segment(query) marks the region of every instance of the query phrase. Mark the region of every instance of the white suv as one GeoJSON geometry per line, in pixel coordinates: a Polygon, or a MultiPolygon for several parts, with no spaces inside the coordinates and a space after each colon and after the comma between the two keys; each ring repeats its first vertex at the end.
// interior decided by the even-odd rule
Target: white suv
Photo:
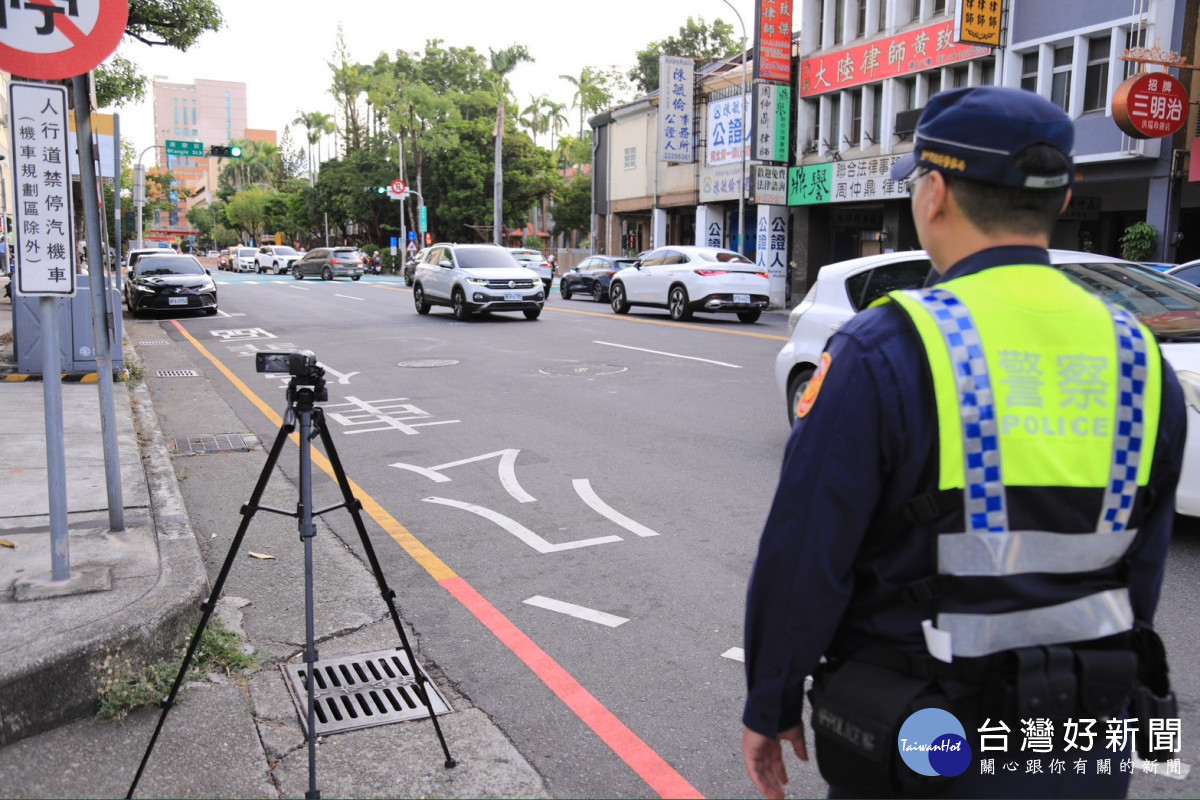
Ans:
{"type": "Polygon", "coordinates": [[[540,315],[545,301],[545,293],[540,275],[520,264],[508,250],[493,245],[479,244],[454,244],[442,243],[429,247],[423,260],[417,264],[413,278],[413,295],[415,307],[419,314],[428,314],[432,305],[449,306],[455,319],[464,320],[476,312],[507,311],[522,311],[527,319],[534,320],[540,315]]]}
{"type": "Polygon", "coordinates": [[[300,258],[301,254],[290,246],[276,245],[264,245],[259,248],[255,258],[256,272],[263,273],[270,270],[276,274],[284,274],[288,272],[293,262],[300,258]]]}

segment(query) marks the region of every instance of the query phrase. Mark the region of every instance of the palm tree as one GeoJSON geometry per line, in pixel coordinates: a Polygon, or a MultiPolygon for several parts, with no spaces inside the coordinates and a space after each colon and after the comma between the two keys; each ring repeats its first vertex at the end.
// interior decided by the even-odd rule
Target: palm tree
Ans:
{"type": "Polygon", "coordinates": [[[325,133],[329,132],[331,118],[326,114],[318,111],[312,112],[304,112],[298,111],[298,116],[292,124],[304,125],[308,147],[308,168],[311,186],[315,184],[316,163],[313,157],[313,146],[317,144],[325,133]]]}
{"type": "Polygon", "coordinates": [[[579,108],[580,114],[580,140],[584,139],[584,126],[585,114],[589,111],[600,111],[610,100],[610,96],[605,87],[604,75],[592,67],[588,66],[582,69],[578,77],[563,74],[558,76],[572,85],[575,90],[572,102],[573,106],[579,108]]]}
{"type": "Polygon", "coordinates": [[[538,96],[530,96],[531,103],[522,111],[521,123],[529,130],[535,146],[539,134],[549,132],[549,121],[548,116],[544,111],[547,104],[551,102],[545,94],[538,96]]]}
{"type": "Polygon", "coordinates": [[[546,98],[543,107],[546,113],[547,128],[551,137],[549,149],[553,152],[555,148],[555,138],[558,131],[567,124],[567,119],[563,113],[568,106],[550,100],[546,98]]]}
{"type": "Polygon", "coordinates": [[[493,244],[502,245],[503,205],[502,170],[502,143],[505,130],[505,112],[509,89],[506,76],[522,62],[534,60],[524,45],[513,45],[500,51],[489,50],[493,83],[497,98],[497,114],[494,173],[494,201],[493,244]]]}

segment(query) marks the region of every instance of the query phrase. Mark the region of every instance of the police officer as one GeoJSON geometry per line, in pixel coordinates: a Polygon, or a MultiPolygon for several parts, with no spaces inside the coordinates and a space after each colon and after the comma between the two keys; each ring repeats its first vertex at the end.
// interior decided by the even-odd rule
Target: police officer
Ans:
{"type": "Polygon", "coordinates": [[[1186,430],[1183,394],[1149,331],[1128,313],[1108,305],[1051,267],[1047,247],[1073,182],[1073,123],[1060,109],[1034,93],[994,86],[945,91],[931,99],[916,128],[913,152],[898,162],[891,177],[909,182],[914,227],[938,275],[933,287],[892,294],[835,333],[801,402],[748,590],[745,638],[748,696],[743,713],[745,766],[756,787],[767,797],[782,797],[787,778],[781,744],[788,741],[801,761],[809,758],[801,717],[806,678],[812,675],[817,758],[833,794],[984,796],[1125,796],[1130,745],[1112,752],[1109,775],[1095,763],[1103,747],[1105,718],[1126,715],[1149,668],[1166,668],[1144,652],[1161,585],[1186,430]],[[962,723],[971,758],[965,769],[919,774],[898,752],[897,729],[926,705],[948,710],[962,723]],[[1057,728],[1040,773],[1027,771],[1021,727],[1043,721],[1057,728]],[[1064,721],[1092,718],[1101,734],[1091,752],[1063,752],[1064,721]],[[1008,727],[1007,759],[1020,758],[1020,769],[1008,770],[1002,752],[992,775],[982,765],[981,736],[1008,727]],[[1062,756],[1072,768],[1052,772],[1053,756],[1062,756]],[[1086,755],[1083,775],[1073,764],[1086,755]]]}

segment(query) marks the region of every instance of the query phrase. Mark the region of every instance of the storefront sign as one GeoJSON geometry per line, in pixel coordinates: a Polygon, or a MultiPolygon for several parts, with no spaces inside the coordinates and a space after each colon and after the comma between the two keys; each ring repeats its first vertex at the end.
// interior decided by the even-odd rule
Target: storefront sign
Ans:
{"type": "Polygon", "coordinates": [[[792,10],[796,0],[759,0],[756,4],[756,23],[754,48],[755,74],[758,79],[787,83],[791,82],[792,26],[792,10]]]}
{"type": "Polygon", "coordinates": [[[787,197],[788,168],[783,166],[767,166],[754,164],[752,168],[753,172],[752,185],[752,202],[762,205],[770,205],[787,206],[787,197]]]}
{"type": "MultiPolygon", "coordinates": [[[[738,185],[743,180],[742,165],[736,163],[717,167],[701,167],[699,201],[705,203],[728,201],[736,201],[738,197],[738,185]]],[[[748,182],[750,171],[747,165],[745,176],[748,182]]]]}
{"type": "Polygon", "coordinates": [[[908,197],[907,181],[894,181],[889,172],[901,155],[888,155],[875,157],[790,168],[788,178],[788,204],[793,206],[865,201],[904,199],[908,197]]]}
{"type": "Polygon", "coordinates": [[[955,41],[964,44],[981,45],[991,47],[999,47],[1003,14],[1003,0],[957,0],[955,8],[955,41]]]}
{"type": "Polygon", "coordinates": [[[1070,202],[1059,218],[1060,221],[1096,221],[1100,219],[1101,203],[1101,197],[1087,197],[1072,195],[1070,202]]]}
{"type": "Polygon", "coordinates": [[[1189,99],[1186,89],[1179,80],[1164,72],[1142,72],[1125,80],[1118,88],[1112,102],[1113,119],[1121,130],[1128,135],[1138,139],[1159,138],[1172,135],[1183,127],[1187,120],[1189,99]]]}
{"type": "Polygon", "coordinates": [[[755,228],[756,240],[756,265],[768,274],[770,299],[772,306],[782,306],[786,297],[787,259],[788,252],[787,231],[787,208],[780,205],[758,205],[757,210],[757,220],[755,228]]]}
{"type": "Polygon", "coordinates": [[[660,79],[659,140],[658,152],[660,161],[679,163],[690,163],[694,161],[694,151],[692,145],[692,132],[694,117],[693,88],[693,60],[664,54],[660,59],[659,71],[660,79]]]}
{"type": "Polygon", "coordinates": [[[965,61],[992,54],[990,48],[977,45],[956,44],[953,39],[955,22],[951,20],[861,45],[801,61],[800,92],[802,97],[809,97],[965,61]]]}
{"type": "Polygon", "coordinates": [[[786,162],[788,158],[788,149],[790,130],[791,88],[785,85],[761,83],[754,87],[754,106],[755,110],[753,132],[754,139],[752,151],[754,160],[778,162],[786,162]]]}
{"type": "Polygon", "coordinates": [[[709,102],[707,113],[707,148],[706,165],[717,166],[730,163],[737,163],[746,154],[746,134],[744,122],[748,117],[747,110],[749,95],[726,98],[709,102]]]}

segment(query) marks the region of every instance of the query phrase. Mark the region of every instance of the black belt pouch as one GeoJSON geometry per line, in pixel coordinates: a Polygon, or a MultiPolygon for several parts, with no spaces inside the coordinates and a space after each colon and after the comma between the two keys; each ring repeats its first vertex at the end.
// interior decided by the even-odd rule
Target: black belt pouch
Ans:
{"type": "Polygon", "coordinates": [[[821,774],[830,785],[849,793],[866,797],[889,797],[916,792],[922,794],[934,793],[947,779],[920,775],[903,764],[897,744],[900,728],[909,715],[920,708],[937,707],[949,709],[949,705],[930,679],[917,678],[874,664],[850,660],[832,672],[817,675],[810,693],[817,760],[821,774]]]}

